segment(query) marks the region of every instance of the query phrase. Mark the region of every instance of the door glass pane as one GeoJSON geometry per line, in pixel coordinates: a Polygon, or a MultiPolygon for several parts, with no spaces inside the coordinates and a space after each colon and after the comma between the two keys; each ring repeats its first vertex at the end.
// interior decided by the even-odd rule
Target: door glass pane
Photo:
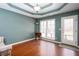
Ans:
{"type": "Polygon", "coordinates": [[[46,37],[45,33],[46,35],[46,21],[41,21],[40,26],[40,32],[42,33],[42,37],[46,37]]]}
{"type": "Polygon", "coordinates": [[[55,39],[55,20],[53,19],[54,20],[49,20],[48,23],[47,27],[48,25],[47,36],[49,38],[55,39]]]}
{"type": "Polygon", "coordinates": [[[71,19],[64,19],[64,39],[68,40],[72,40],[73,42],[73,18],[69,18],[71,19]]]}
{"type": "Polygon", "coordinates": [[[42,34],[42,37],[50,38],[54,40],[55,38],[55,19],[50,20],[42,21],[40,23],[40,30],[42,34]]]}
{"type": "Polygon", "coordinates": [[[50,38],[51,38],[51,30],[50,32],[51,28],[50,29],[51,25],[50,27],[51,22],[49,19],[47,22],[47,37],[50,38]]]}
{"type": "Polygon", "coordinates": [[[51,36],[54,40],[55,39],[55,19],[51,21],[51,36]]]}

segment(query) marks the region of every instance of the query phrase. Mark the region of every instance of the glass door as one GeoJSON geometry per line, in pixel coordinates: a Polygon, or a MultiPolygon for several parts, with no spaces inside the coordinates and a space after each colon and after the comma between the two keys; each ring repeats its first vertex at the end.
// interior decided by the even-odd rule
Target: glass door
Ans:
{"type": "Polygon", "coordinates": [[[69,16],[67,17],[63,17],[62,20],[62,26],[61,24],[62,28],[61,34],[63,34],[61,36],[63,44],[64,43],[73,45],[77,45],[77,16],[69,16]]]}

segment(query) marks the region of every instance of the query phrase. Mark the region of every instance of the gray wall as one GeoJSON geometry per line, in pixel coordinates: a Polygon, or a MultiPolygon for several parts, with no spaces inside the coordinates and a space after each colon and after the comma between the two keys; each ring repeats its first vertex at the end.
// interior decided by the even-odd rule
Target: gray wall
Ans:
{"type": "Polygon", "coordinates": [[[34,24],[35,21],[33,19],[26,16],[15,13],[7,11],[7,10],[0,9],[0,36],[4,36],[5,38],[5,44],[9,44],[13,43],[24,40],[29,38],[33,38],[34,36],[34,32],[35,31],[34,27],[35,29],[34,24]]]}

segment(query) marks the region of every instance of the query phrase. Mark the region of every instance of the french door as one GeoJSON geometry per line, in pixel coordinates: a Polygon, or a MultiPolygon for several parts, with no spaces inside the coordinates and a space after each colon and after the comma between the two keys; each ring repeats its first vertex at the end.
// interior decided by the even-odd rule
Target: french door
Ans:
{"type": "Polygon", "coordinates": [[[44,20],[40,21],[40,32],[42,33],[42,37],[51,39],[55,40],[55,19],[50,19],[52,20],[47,19],[49,20],[44,20]]]}
{"type": "Polygon", "coordinates": [[[64,17],[61,19],[61,41],[64,43],[72,45],[77,45],[77,20],[78,16],[76,15],[72,16],[64,17]]]}

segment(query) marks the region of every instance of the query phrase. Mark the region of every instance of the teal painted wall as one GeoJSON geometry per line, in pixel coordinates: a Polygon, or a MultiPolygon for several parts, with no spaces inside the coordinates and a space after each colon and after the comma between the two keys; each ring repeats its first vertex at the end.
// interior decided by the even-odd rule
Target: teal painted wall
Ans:
{"type": "MultiPolygon", "coordinates": [[[[56,41],[61,41],[61,31],[59,30],[61,27],[61,18],[66,16],[77,15],[79,16],[79,11],[79,10],[75,10],[75,11],[68,12],[60,14],[54,15],[47,17],[39,19],[40,21],[43,20],[47,19],[51,19],[55,18],[55,35],[56,41]]],[[[78,18],[78,30],[79,28],[79,17],[78,18]]],[[[78,39],[79,37],[79,30],[78,32],[78,39]]],[[[78,46],[79,44],[79,38],[78,40],[78,46]]],[[[40,31],[39,29],[38,31],[40,31]]],[[[39,27],[40,27],[40,26],[39,25],[39,27]]]]}
{"type": "Polygon", "coordinates": [[[0,36],[4,36],[5,38],[5,44],[9,44],[13,43],[24,40],[29,38],[33,38],[34,36],[34,30],[35,32],[34,25],[35,27],[34,23],[35,23],[34,19],[30,18],[26,16],[15,13],[7,11],[7,10],[0,9],[0,36]]]}
{"type": "Polygon", "coordinates": [[[40,32],[40,21],[41,20],[37,19],[35,21],[35,32],[40,32]],[[38,23],[38,24],[37,25],[37,23],[38,23]]]}
{"type": "Polygon", "coordinates": [[[56,41],[61,41],[61,31],[59,30],[61,27],[61,17],[60,16],[56,16],[55,19],[55,35],[56,41]]]}

